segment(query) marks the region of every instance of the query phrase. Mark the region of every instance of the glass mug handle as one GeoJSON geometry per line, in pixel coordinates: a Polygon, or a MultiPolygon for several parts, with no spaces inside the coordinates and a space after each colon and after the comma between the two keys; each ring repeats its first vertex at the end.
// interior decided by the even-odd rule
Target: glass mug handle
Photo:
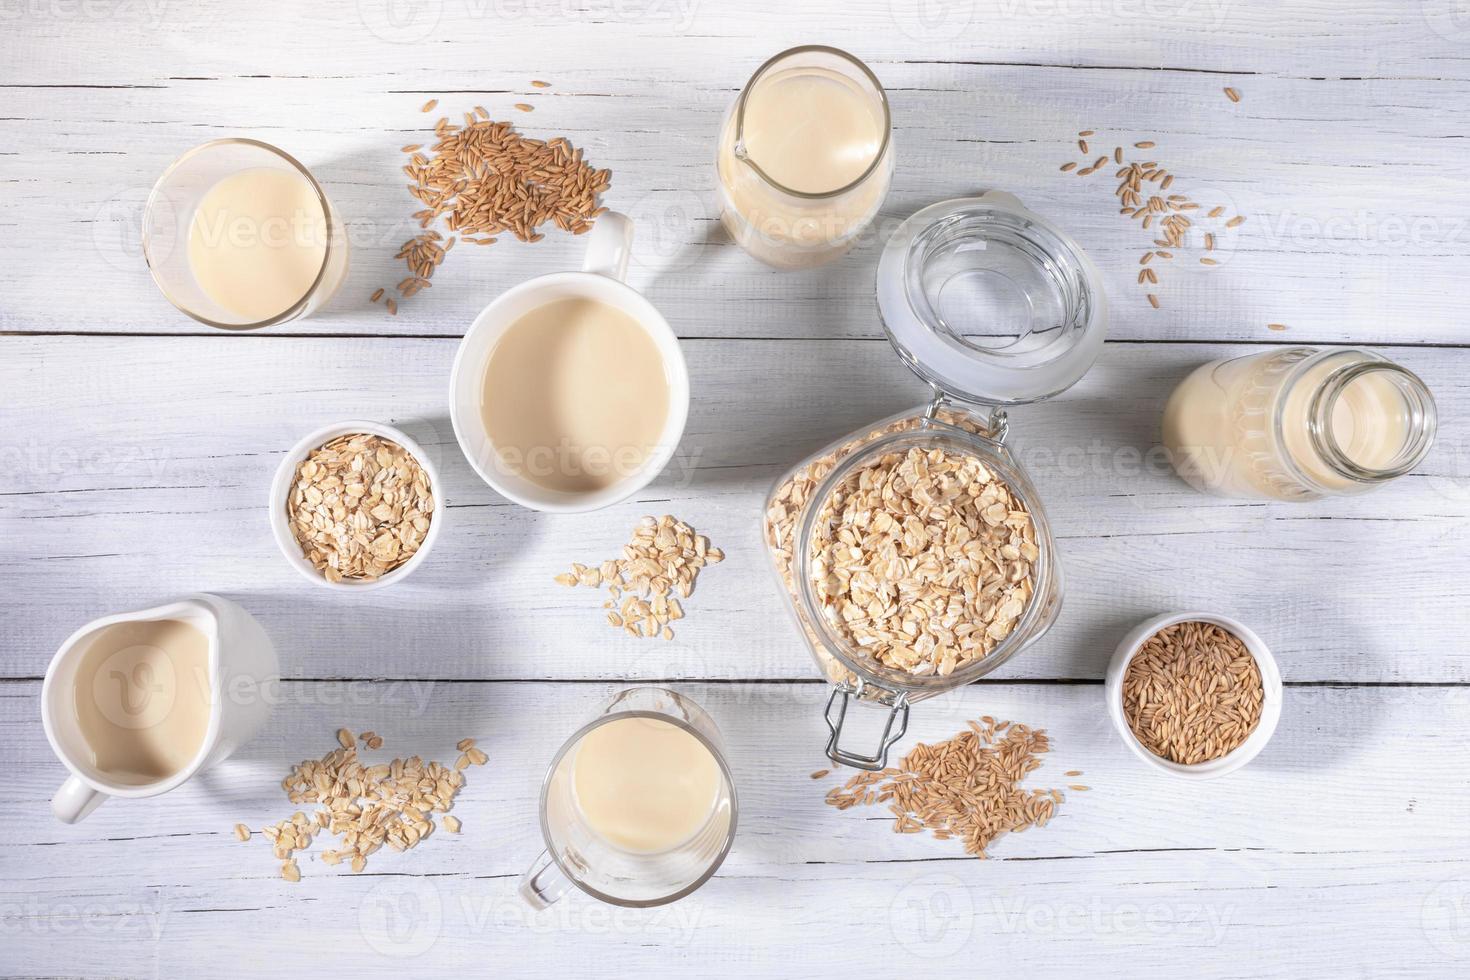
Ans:
{"type": "Polygon", "coordinates": [[[548,908],[563,897],[571,887],[571,882],[547,851],[543,850],[521,878],[518,889],[521,898],[529,905],[538,911],[548,908]]]}
{"type": "Polygon", "coordinates": [[[633,224],[627,216],[619,212],[607,211],[595,220],[591,229],[583,263],[582,272],[599,274],[620,281],[625,281],[633,236],[633,224]]]}

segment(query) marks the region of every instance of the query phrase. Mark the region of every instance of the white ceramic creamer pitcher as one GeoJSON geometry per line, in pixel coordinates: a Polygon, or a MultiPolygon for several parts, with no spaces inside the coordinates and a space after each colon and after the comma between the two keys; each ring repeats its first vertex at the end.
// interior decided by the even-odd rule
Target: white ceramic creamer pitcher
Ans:
{"type": "MultiPolygon", "coordinates": [[[[97,619],[73,633],[61,646],[47,670],[42,689],[42,721],[51,748],[71,772],[51,802],[54,815],[63,822],[75,823],[88,815],[110,796],[143,799],[173,790],[199,772],[222,761],[260,729],[270,715],[273,690],[280,676],[276,651],[261,625],[239,605],[214,595],[197,594],[156,607],[97,619]],[[184,684],[197,684],[208,696],[207,722],[198,748],[181,768],[151,782],[122,778],[99,767],[96,748],[89,743],[78,709],[78,687],[88,652],[103,632],[120,624],[141,624],[175,620],[197,629],[207,639],[207,670],[198,678],[132,674],[126,670],[109,670],[106,681],[122,685],[127,704],[167,715],[184,684]]],[[[146,717],[137,722],[119,722],[129,727],[150,723],[146,717]]]]}

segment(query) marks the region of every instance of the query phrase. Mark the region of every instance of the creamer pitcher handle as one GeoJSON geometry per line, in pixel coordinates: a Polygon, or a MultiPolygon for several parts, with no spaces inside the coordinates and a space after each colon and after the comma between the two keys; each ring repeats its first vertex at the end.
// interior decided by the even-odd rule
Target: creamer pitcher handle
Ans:
{"type": "Polygon", "coordinates": [[[607,211],[596,219],[590,232],[583,264],[583,271],[603,275],[620,281],[625,280],[633,236],[633,224],[627,216],[619,212],[607,211]]]}
{"type": "Polygon", "coordinates": [[[549,907],[565,895],[571,886],[571,882],[551,857],[548,851],[543,851],[523,875],[520,882],[518,891],[524,901],[533,908],[539,911],[549,907]]]}
{"type": "Polygon", "coordinates": [[[63,784],[51,801],[53,813],[60,821],[69,824],[76,823],[90,814],[107,799],[107,795],[95,789],[73,774],[63,784]]]}

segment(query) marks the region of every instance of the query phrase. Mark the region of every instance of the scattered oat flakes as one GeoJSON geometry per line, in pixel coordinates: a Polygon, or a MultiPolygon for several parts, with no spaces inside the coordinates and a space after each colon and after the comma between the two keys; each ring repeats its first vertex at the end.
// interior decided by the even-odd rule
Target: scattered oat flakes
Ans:
{"type": "Polygon", "coordinates": [[[367,857],[385,845],[399,851],[411,849],[434,831],[433,813],[441,813],[446,826],[458,833],[460,823],[447,813],[464,782],[464,774],[415,756],[369,767],[358,759],[355,739],[321,757],[298,763],[280,784],[291,802],[320,804],[311,818],[297,810],[290,818],[261,829],[262,836],[272,844],[273,854],[284,862],[281,875],[292,882],[301,878],[293,854],[309,846],[315,833],[323,830],[341,839],[341,846],[321,852],[323,863],[335,866],[347,858],[354,873],[365,869],[367,857]]]}
{"type": "Polygon", "coordinates": [[[513,106],[518,110],[524,112],[531,112],[535,109],[531,104],[523,103],[517,103],[513,106]]]}
{"type": "Polygon", "coordinates": [[[441,819],[442,824],[449,832],[457,834],[461,832],[462,825],[459,819],[452,815],[446,814],[441,819]]]}
{"type": "Polygon", "coordinates": [[[701,569],[724,560],[724,553],[685,523],[667,514],[661,518],[643,517],[621,556],[593,567],[574,562],[570,571],[556,576],[554,581],[564,586],[606,587],[616,606],[605,616],[610,625],[634,637],[673,639],[670,623],[683,618],[684,611],[679,599],[690,597],[701,569]]]}
{"type": "Polygon", "coordinates": [[[372,581],[405,563],[419,550],[433,519],[434,502],[427,475],[414,457],[395,442],[370,434],[351,434],[337,437],[312,452],[298,465],[287,503],[287,518],[304,557],[330,581],[372,581]]]}
{"type": "Polygon", "coordinates": [[[431,99],[421,106],[421,112],[426,113],[431,111],[438,106],[438,99],[431,99]]]}
{"type": "Polygon", "coordinates": [[[1229,98],[1232,103],[1239,103],[1241,100],[1241,95],[1234,87],[1227,87],[1223,89],[1224,94],[1229,98]]]}
{"type": "Polygon", "coordinates": [[[237,839],[243,842],[249,840],[252,834],[251,831],[245,824],[241,823],[235,825],[234,832],[237,839]]]}
{"type": "Polygon", "coordinates": [[[540,80],[532,80],[531,85],[537,88],[547,88],[551,87],[551,83],[540,80]]]}
{"type": "Polygon", "coordinates": [[[463,752],[471,748],[475,745],[474,739],[468,738],[464,738],[459,741],[456,746],[456,750],[463,752]]]}
{"type": "Polygon", "coordinates": [[[812,780],[817,780],[825,777],[830,774],[831,770],[828,769],[816,770],[809,775],[812,780]]]}
{"type": "Polygon", "coordinates": [[[1283,331],[1287,330],[1287,325],[1279,323],[1269,323],[1267,326],[1269,330],[1276,331],[1283,331]]]}

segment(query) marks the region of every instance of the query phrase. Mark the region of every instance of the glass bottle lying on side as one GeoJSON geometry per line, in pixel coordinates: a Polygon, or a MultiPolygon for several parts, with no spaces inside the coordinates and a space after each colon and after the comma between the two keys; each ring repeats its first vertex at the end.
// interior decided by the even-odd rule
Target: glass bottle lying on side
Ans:
{"type": "Polygon", "coordinates": [[[1364,492],[1411,471],[1425,458],[1433,442],[1437,420],[1434,399],[1425,384],[1410,371],[1370,351],[1354,348],[1319,350],[1302,346],[1207,363],[1190,374],[1171,395],[1164,412],[1163,439],[1177,473],[1197,490],[1218,495],[1295,501],[1364,492]]]}

